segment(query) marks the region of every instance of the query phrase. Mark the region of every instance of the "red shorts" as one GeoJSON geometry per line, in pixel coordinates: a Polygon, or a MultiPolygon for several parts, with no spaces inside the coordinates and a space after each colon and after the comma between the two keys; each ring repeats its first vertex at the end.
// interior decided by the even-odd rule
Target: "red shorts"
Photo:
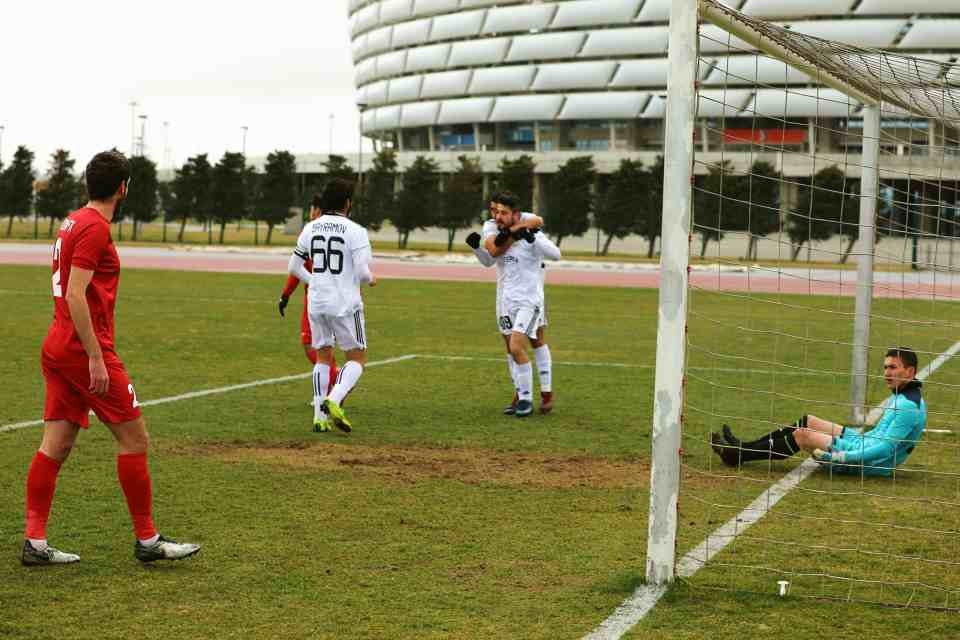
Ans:
{"type": "Polygon", "coordinates": [[[89,361],[85,353],[79,356],[55,359],[44,352],[41,356],[41,364],[46,386],[44,421],[65,420],[78,424],[85,429],[89,426],[89,410],[93,411],[102,422],[109,424],[123,423],[139,418],[141,413],[134,389],[129,379],[122,362],[114,353],[106,352],[104,356],[109,379],[108,392],[103,395],[94,395],[89,390],[89,361]]]}
{"type": "Polygon", "coordinates": [[[301,341],[303,345],[312,345],[312,335],[307,311],[306,300],[305,302],[301,318],[301,341]]]}

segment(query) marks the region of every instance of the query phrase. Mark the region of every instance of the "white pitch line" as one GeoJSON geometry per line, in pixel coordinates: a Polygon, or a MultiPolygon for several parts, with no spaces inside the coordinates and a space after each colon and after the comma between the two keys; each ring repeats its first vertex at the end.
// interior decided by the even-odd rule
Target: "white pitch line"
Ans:
{"type": "MultiPolygon", "coordinates": [[[[711,367],[690,367],[690,370],[701,371],[712,371],[734,373],[745,373],[810,376],[837,375],[831,372],[813,371],[779,371],[775,370],[711,367]]],[[[654,369],[655,365],[631,363],[605,362],[587,362],[551,361],[553,365],[572,366],[625,368],[642,369],[654,369]]],[[[472,356],[457,356],[437,354],[416,354],[416,358],[445,360],[452,361],[478,361],[503,363],[503,358],[472,356]]]]}
{"type": "MultiPolygon", "coordinates": [[[[676,566],[677,577],[690,578],[704,565],[729,545],[735,538],[761,519],[784,497],[820,466],[811,459],[807,459],[766,490],[738,514],[707,536],[705,540],[682,557],[676,566]]],[[[591,633],[585,636],[584,640],[618,640],[650,612],[667,590],[666,585],[642,585],[591,633]]],[[[935,359],[916,376],[918,380],[925,380],[960,350],[959,341],[935,359]]],[[[882,411],[883,402],[871,412],[882,411]]]]}
{"type": "MultiPolygon", "coordinates": [[[[309,372],[274,378],[266,379],[223,387],[192,392],[169,397],[146,401],[139,403],[144,407],[157,405],[224,393],[261,386],[305,379],[313,375],[309,372]]],[[[42,425],[44,420],[33,420],[5,425],[0,428],[0,434],[28,427],[42,425]]],[[[419,356],[413,354],[367,363],[365,367],[372,367],[414,359],[419,356]]]]}

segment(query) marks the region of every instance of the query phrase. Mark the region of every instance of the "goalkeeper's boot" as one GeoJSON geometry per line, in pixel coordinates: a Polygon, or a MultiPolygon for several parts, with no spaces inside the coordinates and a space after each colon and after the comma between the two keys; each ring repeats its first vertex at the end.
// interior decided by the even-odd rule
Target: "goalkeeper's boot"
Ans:
{"type": "Polygon", "coordinates": [[[735,436],[728,425],[723,424],[723,439],[730,446],[739,450],[739,459],[741,463],[758,460],[777,460],[789,458],[801,449],[796,442],[794,434],[801,421],[797,421],[794,426],[786,426],[771,432],[751,442],[744,442],[735,436]]]}
{"type": "Polygon", "coordinates": [[[313,424],[313,432],[318,433],[329,432],[331,429],[330,420],[323,416],[314,419],[313,424]]]}
{"type": "Polygon", "coordinates": [[[24,566],[39,566],[76,563],[80,561],[80,557],[75,554],[63,552],[49,546],[41,550],[34,547],[29,540],[24,540],[24,544],[21,555],[21,564],[24,566]]]}
{"type": "Polygon", "coordinates": [[[547,414],[551,412],[553,407],[553,392],[541,392],[541,399],[540,412],[543,414],[547,414]]]}
{"type": "Polygon", "coordinates": [[[737,447],[741,447],[741,440],[732,433],[732,429],[726,424],[722,424],[722,431],[723,437],[726,442],[732,446],[737,447]]]}
{"type": "Polygon", "coordinates": [[[712,431],[711,436],[711,447],[715,453],[719,456],[724,465],[731,467],[738,467],[740,462],[739,455],[740,452],[738,448],[726,442],[721,434],[712,431]]]}
{"type": "Polygon", "coordinates": [[[528,400],[519,400],[516,406],[514,416],[518,418],[522,418],[530,416],[533,412],[533,405],[532,401],[528,400]]]}
{"type": "Polygon", "coordinates": [[[180,560],[194,555],[200,551],[200,545],[189,543],[181,543],[159,536],[158,540],[152,544],[148,545],[143,544],[138,540],[135,541],[134,553],[136,559],[143,563],[149,563],[160,560],[180,560]]]}
{"type": "Polygon", "coordinates": [[[352,424],[347,418],[341,406],[330,398],[327,398],[322,405],[323,409],[327,414],[332,424],[343,432],[348,433],[352,431],[352,424]]]}
{"type": "Polygon", "coordinates": [[[503,413],[505,415],[515,415],[517,406],[519,399],[518,393],[515,392],[511,404],[504,408],[503,413]]]}

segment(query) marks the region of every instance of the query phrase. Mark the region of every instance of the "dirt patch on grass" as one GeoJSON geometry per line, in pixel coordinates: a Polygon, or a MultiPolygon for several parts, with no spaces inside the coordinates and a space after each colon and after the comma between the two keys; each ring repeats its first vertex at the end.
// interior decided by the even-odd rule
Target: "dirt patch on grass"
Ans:
{"type": "Polygon", "coordinates": [[[359,473],[375,475],[406,483],[437,478],[455,480],[469,484],[499,484],[551,488],[634,488],[648,485],[649,467],[645,460],[617,460],[593,456],[506,452],[481,449],[384,446],[372,447],[326,443],[290,443],[285,445],[246,443],[218,443],[176,448],[175,453],[201,456],[228,462],[248,462],[265,463],[294,468],[333,471],[349,469],[359,473]]]}

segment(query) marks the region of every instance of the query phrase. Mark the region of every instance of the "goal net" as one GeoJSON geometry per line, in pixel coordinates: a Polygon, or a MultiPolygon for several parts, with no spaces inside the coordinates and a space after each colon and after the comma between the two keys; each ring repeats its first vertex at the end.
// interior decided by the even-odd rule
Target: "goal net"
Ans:
{"type": "Polygon", "coordinates": [[[670,79],[666,111],[664,208],[647,577],[652,583],[683,579],[696,587],[948,609],[960,608],[960,153],[960,69],[945,56],[924,59],[825,40],[739,13],[714,0],[675,3],[670,34],[670,79]],[[884,377],[885,353],[893,346],[915,351],[927,414],[924,433],[879,436],[897,456],[893,465],[871,456],[856,464],[812,460],[810,454],[773,455],[781,444],[799,441],[792,430],[762,438],[809,415],[844,426],[850,439],[919,405],[886,404],[907,394],[903,387],[892,395],[884,377]]]}

